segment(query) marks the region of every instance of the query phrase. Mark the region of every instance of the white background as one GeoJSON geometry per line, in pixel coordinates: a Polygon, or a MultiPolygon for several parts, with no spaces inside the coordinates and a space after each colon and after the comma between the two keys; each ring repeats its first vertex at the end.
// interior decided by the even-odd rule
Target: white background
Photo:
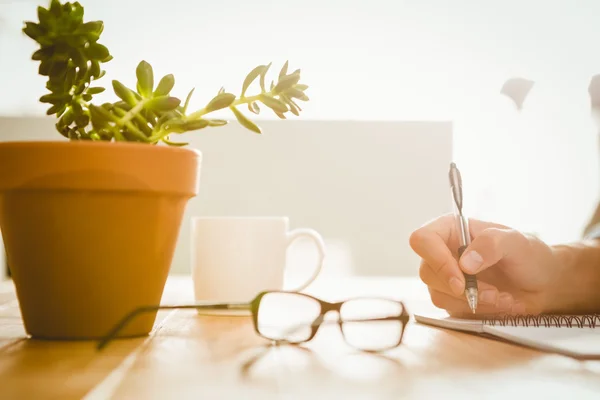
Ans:
{"type": "MultiPolygon", "coordinates": [[[[86,18],[106,21],[102,41],[116,58],[107,65],[108,75],[103,80],[107,88],[114,77],[133,87],[135,66],[143,58],[155,66],[156,74],[175,73],[177,95],[184,96],[191,87],[196,87],[195,107],[200,107],[222,87],[237,93],[247,72],[257,65],[274,61],[274,72],[289,58],[291,69],[300,68],[311,98],[301,118],[305,120],[336,120],[453,121],[455,158],[464,174],[469,214],[535,232],[551,243],[577,239],[598,198],[597,133],[589,114],[588,82],[593,74],[600,73],[600,24],[600,2],[594,0],[564,1],[535,0],[523,1],[424,0],[316,1],[241,1],[147,1],[85,0],[86,18]],[[516,75],[536,81],[521,113],[499,91],[504,81],[516,75]]],[[[0,0],[0,115],[28,115],[44,113],[36,98],[44,93],[44,79],[36,76],[37,65],[28,59],[36,46],[20,32],[23,20],[34,19],[37,2],[0,0]]]]}

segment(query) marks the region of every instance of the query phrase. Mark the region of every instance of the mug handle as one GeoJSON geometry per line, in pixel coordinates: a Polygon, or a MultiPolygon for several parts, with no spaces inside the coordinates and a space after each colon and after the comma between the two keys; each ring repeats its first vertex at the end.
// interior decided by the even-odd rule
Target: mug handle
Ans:
{"type": "Polygon", "coordinates": [[[300,238],[306,238],[311,239],[317,248],[319,258],[317,266],[311,277],[304,283],[298,287],[290,291],[298,292],[303,290],[311,284],[317,277],[321,271],[325,256],[325,247],[324,242],[320,234],[312,229],[301,228],[292,230],[287,233],[287,248],[296,240],[300,238]]]}

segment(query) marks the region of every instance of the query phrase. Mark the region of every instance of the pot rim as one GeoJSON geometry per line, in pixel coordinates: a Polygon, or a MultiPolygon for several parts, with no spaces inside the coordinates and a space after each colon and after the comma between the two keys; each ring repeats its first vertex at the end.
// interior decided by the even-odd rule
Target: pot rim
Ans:
{"type": "Polygon", "coordinates": [[[0,192],[12,190],[68,190],[171,193],[189,197],[198,194],[200,167],[202,160],[202,153],[194,148],[186,149],[165,145],[154,145],[132,142],[110,142],[41,140],[43,141],[16,141],[0,143],[0,192]]]}
{"type": "Polygon", "coordinates": [[[125,141],[108,141],[74,140],[19,140],[17,141],[8,141],[0,142],[0,148],[12,148],[21,149],[29,147],[45,147],[49,148],[58,147],[74,147],[72,148],[83,147],[88,148],[94,146],[105,148],[115,147],[122,148],[129,146],[133,149],[146,149],[144,151],[165,151],[178,152],[185,154],[195,153],[200,156],[202,152],[197,149],[185,146],[184,147],[164,145],[154,145],[146,143],[125,141]]]}

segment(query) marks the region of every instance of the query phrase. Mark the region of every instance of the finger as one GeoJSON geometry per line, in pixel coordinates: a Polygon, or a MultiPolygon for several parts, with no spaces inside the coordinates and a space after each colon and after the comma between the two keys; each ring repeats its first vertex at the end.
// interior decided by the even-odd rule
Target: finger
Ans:
{"type": "MultiPolygon", "coordinates": [[[[422,262],[419,273],[421,279],[429,288],[446,294],[465,301],[464,292],[464,284],[458,290],[448,287],[448,285],[437,276],[426,262],[422,262]]],[[[507,303],[512,301],[512,296],[508,294],[501,298],[499,290],[494,285],[478,280],[478,287],[479,293],[478,298],[479,302],[493,305],[497,305],[502,302],[503,307],[507,308],[511,305],[507,303]]]]}
{"type": "Polygon", "coordinates": [[[487,228],[474,238],[472,242],[466,249],[459,262],[460,268],[468,274],[475,274],[484,270],[504,259],[508,258],[513,254],[517,254],[523,247],[529,244],[527,237],[519,231],[513,229],[491,228],[487,228]]]}
{"type": "MultiPolygon", "coordinates": [[[[450,315],[471,315],[473,314],[465,300],[460,300],[454,297],[430,288],[429,292],[432,303],[438,308],[446,310],[450,315]]],[[[476,314],[493,314],[500,313],[505,311],[496,306],[483,303],[485,304],[479,304],[476,310],[476,314]]]]}
{"type": "Polygon", "coordinates": [[[469,227],[469,231],[472,237],[476,237],[480,235],[485,230],[490,228],[505,229],[509,229],[509,227],[504,225],[492,222],[479,220],[475,219],[469,219],[468,222],[469,227]]]}
{"type": "Polygon", "coordinates": [[[461,286],[464,287],[464,279],[457,262],[447,244],[452,234],[452,221],[451,216],[445,216],[436,220],[413,232],[410,237],[409,242],[411,247],[431,268],[436,275],[450,288],[454,289],[458,295],[462,291],[461,286]]]}

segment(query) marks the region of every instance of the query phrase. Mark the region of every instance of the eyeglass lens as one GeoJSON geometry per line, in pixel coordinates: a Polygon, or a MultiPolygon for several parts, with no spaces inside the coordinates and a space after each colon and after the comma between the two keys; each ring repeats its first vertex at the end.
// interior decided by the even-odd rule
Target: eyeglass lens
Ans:
{"type": "MultiPolygon", "coordinates": [[[[390,300],[371,298],[357,298],[345,302],[340,309],[340,324],[344,338],[349,345],[362,350],[377,351],[397,346],[400,341],[404,327],[402,321],[395,319],[403,314],[402,304],[390,300]],[[373,320],[391,318],[391,320],[373,320]]],[[[320,322],[319,318],[322,312],[320,303],[314,299],[300,294],[289,292],[272,292],[264,295],[260,302],[257,318],[257,331],[265,338],[276,341],[284,341],[292,343],[300,343],[309,340],[314,328],[320,322]]]]}

